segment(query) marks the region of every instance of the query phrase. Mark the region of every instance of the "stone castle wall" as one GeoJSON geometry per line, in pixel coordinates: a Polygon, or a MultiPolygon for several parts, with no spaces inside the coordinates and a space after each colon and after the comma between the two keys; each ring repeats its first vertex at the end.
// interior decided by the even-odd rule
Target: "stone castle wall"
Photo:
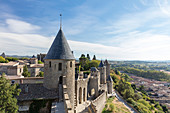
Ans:
{"type": "Polygon", "coordinates": [[[82,103],[86,101],[87,101],[87,90],[88,82],[89,78],[78,78],[80,79],[76,80],[75,85],[76,85],[75,88],[75,92],[76,100],[75,98],[76,104],[77,106],[82,103]],[[81,103],[80,100],[80,95],[81,97],[81,103]],[[81,89],[81,93],[80,91],[81,89]]]}
{"type": "Polygon", "coordinates": [[[102,91],[102,92],[96,99],[92,101],[92,104],[95,106],[97,113],[102,113],[102,111],[105,106],[105,104],[107,97],[106,91],[102,91]]]}
{"type": "Polygon", "coordinates": [[[24,78],[20,78],[14,79],[9,79],[10,81],[14,80],[16,82],[14,83],[23,84],[29,84],[27,83],[31,84],[38,83],[43,83],[43,81],[44,77],[28,77],[24,78]]]}
{"type": "MultiPolygon", "coordinates": [[[[69,97],[68,91],[69,91],[67,86],[65,82],[66,81],[66,77],[64,75],[63,80],[64,82],[62,86],[63,90],[63,97],[65,112],[68,113],[74,113],[74,109],[72,107],[71,101],[69,97]]],[[[73,92],[73,94],[74,94],[74,93],[73,92]]]]}

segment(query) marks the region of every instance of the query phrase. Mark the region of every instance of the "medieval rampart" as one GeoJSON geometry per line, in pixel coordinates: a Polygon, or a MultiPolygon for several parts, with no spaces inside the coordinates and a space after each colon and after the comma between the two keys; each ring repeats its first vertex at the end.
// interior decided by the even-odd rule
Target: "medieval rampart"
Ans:
{"type": "Polygon", "coordinates": [[[105,107],[106,97],[107,99],[106,95],[106,91],[102,91],[102,92],[96,99],[92,101],[92,103],[96,108],[97,113],[101,113],[104,107],[105,107]]]}

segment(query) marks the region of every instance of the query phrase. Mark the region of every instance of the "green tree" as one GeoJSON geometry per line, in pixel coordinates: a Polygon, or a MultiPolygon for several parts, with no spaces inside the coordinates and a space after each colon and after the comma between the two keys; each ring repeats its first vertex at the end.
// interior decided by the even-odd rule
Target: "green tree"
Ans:
{"type": "Polygon", "coordinates": [[[88,53],[87,56],[88,60],[90,60],[90,55],[88,53]]]}
{"type": "Polygon", "coordinates": [[[84,54],[83,55],[82,53],[80,58],[86,58],[84,54]]]}
{"type": "Polygon", "coordinates": [[[126,99],[131,98],[134,96],[134,92],[133,88],[128,88],[130,89],[125,89],[123,93],[123,97],[126,99]]]}
{"type": "Polygon", "coordinates": [[[16,100],[15,96],[18,96],[21,91],[20,89],[17,89],[17,84],[13,84],[11,85],[9,80],[8,80],[4,77],[4,73],[0,78],[0,113],[17,113],[18,111],[17,98],[16,100]]]}
{"type": "Polygon", "coordinates": [[[30,77],[30,72],[28,72],[28,69],[26,64],[23,68],[23,73],[21,74],[25,77],[30,77]]]}
{"type": "Polygon", "coordinates": [[[42,64],[44,63],[40,60],[38,60],[38,64],[42,64]]]}
{"type": "Polygon", "coordinates": [[[94,67],[96,67],[97,68],[99,64],[99,61],[95,60],[93,60],[89,62],[89,68],[94,67]]]}
{"type": "Polygon", "coordinates": [[[24,57],[18,59],[22,60],[28,60],[30,58],[24,57]]]}
{"type": "Polygon", "coordinates": [[[96,56],[94,54],[93,60],[96,60],[96,56]]]}
{"type": "Polygon", "coordinates": [[[131,86],[135,91],[136,89],[136,85],[135,84],[131,84],[131,86]]]}
{"type": "Polygon", "coordinates": [[[38,75],[36,76],[39,77],[44,77],[44,72],[40,71],[38,75]]]}
{"type": "Polygon", "coordinates": [[[135,93],[134,96],[134,100],[136,101],[143,98],[139,93],[135,93]]]}
{"type": "Polygon", "coordinates": [[[0,63],[7,63],[10,62],[1,56],[0,57],[0,63]]]}
{"type": "Polygon", "coordinates": [[[145,88],[144,85],[140,85],[139,87],[139,91],[144,91],[145,88]]]}
{"type": "Polygon", "coordinates": [[[120,75],[121,74],[120,71],[116,70],[115,69],[115,74],[120,75]]]}
{"type": "Polygon", "coordinates": [[[132,98],[128,98],[127,101],[127,102],[131,104],[135,104],[135,102],[132,98]]]}
{"type": "Polygon", "coordinates": [[[166,105],[161,105],[164,112],[167,113],[168,113],[168,109],[166,105]]]}
{"type": "Polygon", "coordinates": [[[20,59],[13,57],[12,57],[6,57],[6,60],[11,61],[16,61],[20,59]]]}

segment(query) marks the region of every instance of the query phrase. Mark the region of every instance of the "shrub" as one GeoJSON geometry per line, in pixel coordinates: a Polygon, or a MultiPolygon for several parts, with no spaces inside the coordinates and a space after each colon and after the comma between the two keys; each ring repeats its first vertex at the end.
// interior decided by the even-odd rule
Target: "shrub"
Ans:
{"type": "Polygon", "coordinates": [[[151,109],[151,107],[149,103],[150,102],[148,102],[143,99],[139,99],[138,102],[142,103],[144,105],[150,109],[151,109]]]}
{"type": "Polygon", "coordinates": [[[133,100],[137,100],[136,101],[143,98],[139,93],[135,93],[133,98],[135,99],[133,100]]]}
{"type": "Polygon", "coordinates": [[[161,110],[163,110],[161,106],[159,105],[154,106],[159,110],[163,111],[161,110]]]}
{"type": "Polygon", "coordinates": [[[11,61],[16,61],[20,59],[13,57],[12,57],[7,57],[6,60],[11,61]]]}
{"type": "Polygon", "coordinates": [[[38,60],[38,64],[42,64],[44,63],[40,60],[38,60]]]}
{"type": "Polygon", "coordinates": [[[115,107],[113,104],[110,104],[109,107],[111,111],[114,111],[115,107]]]}
{"type": "Polygon", "coordinates": [[[128,98],[127,101],[127,102],[131,104],[135,104],[135,102],[132,98],[128,98]]]}
{"type": "Polygon", "coordinates": [[[7,63],[10,62],[1,56],[0,57],[0,63],[7,63]]]}
{"type": "Polygon", "coordinates": [[[44,77],[44,72],[40,71],[38,75],[36,76],[39,77],[44,77]]]}

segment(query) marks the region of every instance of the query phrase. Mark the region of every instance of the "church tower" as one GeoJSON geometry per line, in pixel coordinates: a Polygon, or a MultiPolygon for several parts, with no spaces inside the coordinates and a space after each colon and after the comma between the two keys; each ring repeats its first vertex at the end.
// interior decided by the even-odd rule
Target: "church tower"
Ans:
{"type": "MultiPolygon", "coordinates": [[[[64,84],[67,86],[67,90],[70,101],[72,105],[72,108],[74,108],[74,101],[75,83],[75,58],[71,50],[67,41],[61,28],[60,26],[60,29],[51,46],[45,58],[44,59],[45,64],[44,67],[44,84],[43,84],[47,89],[56,90],[60,93],[62,92],[63,93],[61,89],[63,84],[64,84]]],[[[60,95],[59,93],[59,97],[60,99],[60,95]]]]}

